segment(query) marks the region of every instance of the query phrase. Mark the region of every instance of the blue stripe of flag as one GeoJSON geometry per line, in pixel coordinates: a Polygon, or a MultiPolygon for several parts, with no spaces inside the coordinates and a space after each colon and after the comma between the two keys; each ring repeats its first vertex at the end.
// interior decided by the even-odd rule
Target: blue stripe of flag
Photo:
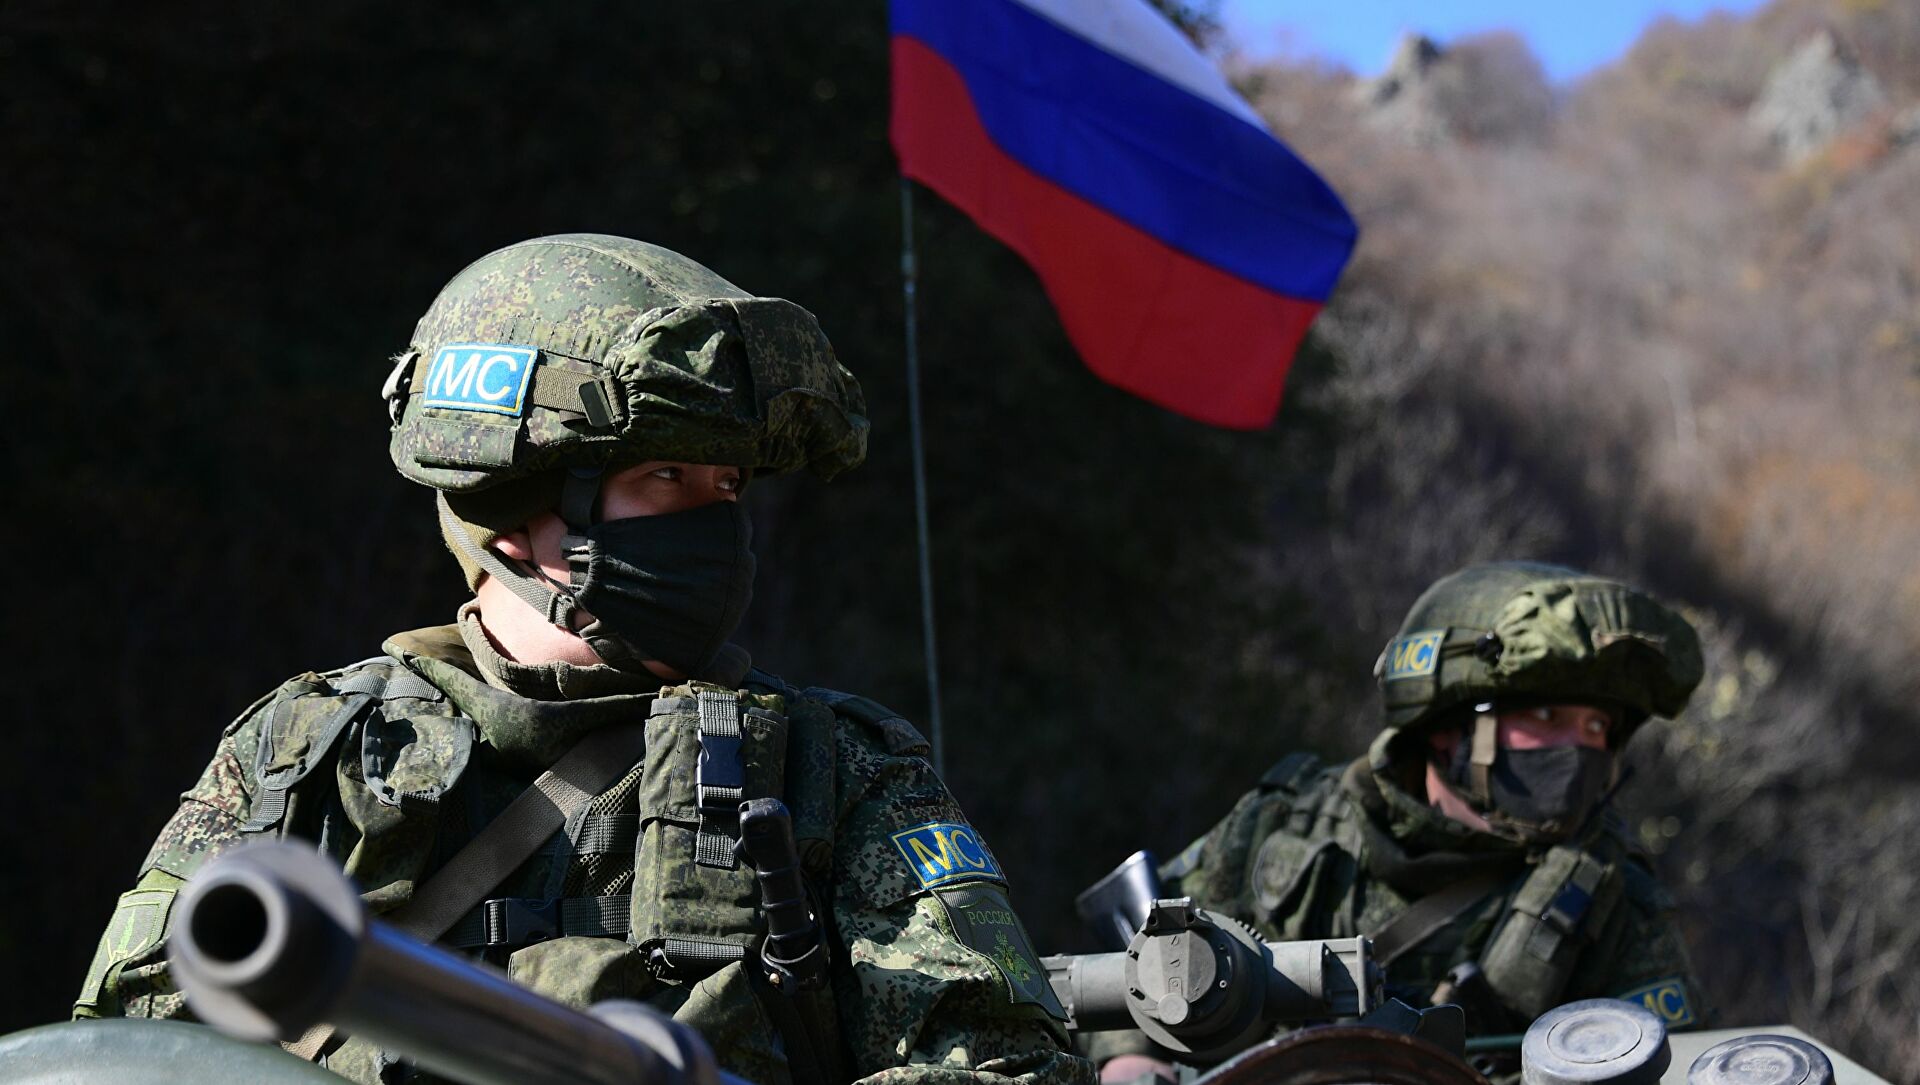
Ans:
{"type": "Polygon", "coordinates": [[[1357,227],[1334,191],[1278,140],[1215,105],[1101,48],[1011,0],[891,0],[893,31],[919,40],[948,59],[966,82],[983,125],[998,146],[1030,169],[1176,249],[1286,296],[1322,302],[1330,293],[1357,237],[1357,227]]]}

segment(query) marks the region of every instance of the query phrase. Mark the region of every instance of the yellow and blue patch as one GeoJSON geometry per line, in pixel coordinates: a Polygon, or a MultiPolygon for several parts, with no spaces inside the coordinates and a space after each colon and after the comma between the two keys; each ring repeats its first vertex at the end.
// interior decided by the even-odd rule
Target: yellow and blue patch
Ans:
{"type": "Polygon", "coordinates": [[[1622,1000],[1640,1004],[1661,1018],[1669,1028],[1675,1028],[1694,1024],[1697,1019],[1684,979],[1678,976],[1659,980],[1618,996],[1622,1000]]]}
{"type": "Polygon", "coordinates": [[[930,823],[893,834],[891,839],[923,889],[978,879],[1005,881],[1001,871],[974,829],[964,824],[930,823]]]}
{"type": "Polygon", "coordinates": [[[1435,672],[1446,630],[1431,630],[1413,633],[1396,639],[1388,645],[1384,677],[1387,680],[1427,676],[1435,672]]]}
{"type": "Polygon", "coordinates": [[[502,344],[462,343],[443,346],[436,354],[428,371],[422,404],[426,407],[517,416],[524,414],[527,403],[527,395],[538,352],[534,347],[502,344]]]}

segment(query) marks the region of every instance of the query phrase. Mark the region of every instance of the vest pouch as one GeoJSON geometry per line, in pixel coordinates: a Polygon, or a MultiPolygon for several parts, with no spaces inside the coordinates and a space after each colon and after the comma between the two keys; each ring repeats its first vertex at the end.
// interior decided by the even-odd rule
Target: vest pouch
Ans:
{"type": "Polygon", "coordinates": [[[1560,845],[1549,850],[1515,895],[1507,918],[1481,957],[1480,966],[1489,986],[1509,1009],[1530,1020],[1559,1004],[1582,951],[1605,924],[1621,896],[1624,878],[1619,868],[1575,847],[1560,845]]]}
{"type": "Polygon", "coordinates": [[[346,871],[360,885],[369,907],[381,913],[407,902],[433,854],[441,819],[441,798],[459,782],[469,764],[475,736],[475,723],[462,716],[413,716],[389,718],[375,712],[360,726],[358,757],[344,749],[336,761],[335,775],[341,806],[353,833],[349,839],[343,826],[341,835],[327,841],[346,871]]]}
{"type": "Polygon", "coordinates": [[[243,834],[273,833],[284,837],[296,816],[312,804],[295,791],[316,768],[329,761],[335,745],[353,722],[376,705],[372,696],[362,693],[333,696],[314,695],[322,687],[294,685],[289,695],[275,704],[260,735],[255,764],[256,790],[248,821],[240,827],[243,834]]]}
{"type": "Polygon", "coordinates": [[[678,1022],[695,1028],[714,1050],[726,1053],[728,1071],[758,1085],[793,1085],[796,1077],[790,1065],[784,1039],[766,1011],[744,962],[734,961],[705,976],[652,995],[646,1001],[655,1009],[669,1014],[678,1022]]]}
{"type": "Polygon", "coordinates": [[[1251,878],[1256,916],[1283,940],[1305,939],[1307,931],[1324,929],[1325,918],[1317,902],[1344,881],[1339,866],[1352,867],[1352,858],[1340,851],[1331,839],[1312,841],[1281,830],[1268,835],[1256,854],[1251,878]]]}
{"type": "Polygon", "coordinates": [[[781,698],[740,693],[697,683],[669,689],[654,700],[646,730],[646,757],[637,796],[639,827],[631,905],[631,941],[643,949],[660,976],[673,980],[699,980],[741,959],[760,932],[758,884],[753,870],[740,863],[733,850],[738,831],[738,805],[747,798],[782,797],[788,729],[781,698]]]}

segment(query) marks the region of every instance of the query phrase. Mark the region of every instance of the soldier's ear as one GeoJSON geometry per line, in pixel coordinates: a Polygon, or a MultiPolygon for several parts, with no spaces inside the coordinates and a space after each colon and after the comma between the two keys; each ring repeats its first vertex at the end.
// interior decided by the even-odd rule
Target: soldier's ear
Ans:
{"type": "Polygon", "coordinates": [[[527,528],[523,526],[496,538],[489,546],[504,556],[524,562],[532,563],[534,557],[527,528]]]}

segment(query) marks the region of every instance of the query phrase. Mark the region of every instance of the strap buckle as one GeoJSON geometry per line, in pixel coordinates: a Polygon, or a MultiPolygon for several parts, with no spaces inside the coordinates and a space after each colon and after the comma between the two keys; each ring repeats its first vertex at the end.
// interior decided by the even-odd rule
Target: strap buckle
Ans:
{"type": "Polygon", "coordinates": [[[391,423],[394,427],[398,427],[410,390],[412,371],[420,356],[417,351],[409,350],[396,357],[392,368],[382,385],[381,394],[387,405],[391,423]]]}
{"type": "Polygon", "coordinates": [[[697,696],[699,757],[696,768],[696,801],[699,817],[695,841],[695,858],[697,865],[736,870],[739,860],[734,850],[745,787],[744,738],[737,695],[706,689],[697,696]]]}
{"type": "Polygon", "coordinates": [[[1540,918],[1563,935],[1570,935],[1579,928],[1593,902],[1593,896],[1605,874],[1605,866],[1590,856],[1583,854],[1540,918]]]}
{"type": "Polygon", "coordinates": [[[699,811],[703,816],[728,821],[738,817],[739,797],[745,785],[742,736],[718,734],[702,731],[699,735],[700,752],[696,772],[696,782],[699,811]]]}
{"type": "Polygon", "coordinates": [[[560,934],[559,900],[533,901],[523,898],[498,898],[486,900],[483,905],[483,942],[488,948],[526,945],[551,939],[560,934]]]}

